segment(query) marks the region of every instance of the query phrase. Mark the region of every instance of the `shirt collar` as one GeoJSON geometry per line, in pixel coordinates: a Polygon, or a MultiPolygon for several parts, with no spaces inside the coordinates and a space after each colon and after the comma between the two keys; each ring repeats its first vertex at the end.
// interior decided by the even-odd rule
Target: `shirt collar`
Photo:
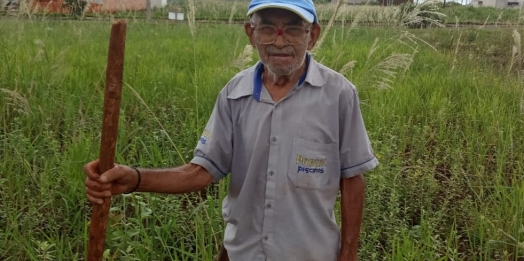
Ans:
{"type": "MultiPolygon", "coordinates": [[[[228,96],[229,99],[236,99],[248,95],[252,95],[255,100],[260,101],[260,97],[262,92],[262,75],[264,66],[260,60],[257,64],[250,68],[244,77],[237,85],[234,89],[228,96]],[[248,83],[251,81],[252,85],[248,83]]],[[[306,72],[302,75],[299,81],[299,85],[306,81],[309,85],[317,87],[321,87],[325,85],[325,81],[321,74],[319,69],[319,65],[310,54],[307,54],[306,60],[307,64],[306,72]]]]}
{"type": "MultiPolygon", "coordinates": [[[[313,86],[322,87],[325,83],[325,82],[318,70],[318,64],[312,58],[310,54],[306,54],[306,69],[304,73],[300,78],[297,86],[300,86],[303,82],[307,82],[313,86]]],[[[263,84],[262,80],[262,76],[264,71],[264,66],[260,61],[256,66],[254,71],[253,84],[253,98],[258,101],[260,101],[260,98],[263,84]]]]}

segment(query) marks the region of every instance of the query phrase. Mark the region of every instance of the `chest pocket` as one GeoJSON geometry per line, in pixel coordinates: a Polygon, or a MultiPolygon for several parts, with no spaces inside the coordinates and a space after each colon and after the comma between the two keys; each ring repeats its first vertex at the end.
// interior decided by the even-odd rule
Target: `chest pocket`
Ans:
{"type": "Polygon", "coordinates": [[[291,155],[288,171],[288,177],[294,184],[297,187],[308,189],[321,189],[325,187],[330,178],[336,178],[338,183],[338,178],[340,175],[340,170],[338,158],[338,146],[334,143],[328,144],[309,141],[296,137],[293,140],[291,155]]]}

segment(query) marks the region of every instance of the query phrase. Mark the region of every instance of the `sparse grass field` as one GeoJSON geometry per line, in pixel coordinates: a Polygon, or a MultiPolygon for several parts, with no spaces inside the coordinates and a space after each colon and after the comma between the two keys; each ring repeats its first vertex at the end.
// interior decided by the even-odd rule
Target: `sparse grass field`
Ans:
{"type": "MultiPolygon", "coordinates": [[[[381,162],[380,167],[367,175],[367,195],[360,251],[361,260],[480,260],[524,261],[524,98],[521,29],[448,29],[406,30],[399,28],[352,27],[335,25],[315,54],[316,59],[347,76],[359,89],[362,109],[375,151],[381,162]]],[[[84,260],[91,207],[86,201],[81,168],[87,161],[97,158],[110,21],[15,20],[0,20],[0,260],[84,260]]],[[[220,88],[238,71],[255,62],[257,55],[243,52],[247,41],[240,25],[212,24],[197,24],[194,37],[186,23],[151,22],[129,19],[122,107],[116,162],[145,167],[168,167],[188,162],[220,88]]],[[[107,238],[106,260],[212,260],[221,242],[223,227],[220,214],[221,201],[227,188],[227,180],[207,191],[207,197],[140,194],[113,197],[107,238]]]]}

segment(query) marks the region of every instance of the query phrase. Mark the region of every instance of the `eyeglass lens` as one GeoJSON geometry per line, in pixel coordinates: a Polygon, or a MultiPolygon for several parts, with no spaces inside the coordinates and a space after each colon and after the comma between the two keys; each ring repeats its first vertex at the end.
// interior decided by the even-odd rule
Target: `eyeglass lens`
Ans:
{"type": "Polygon", "coordinates": [[[276,27],[267,25],[262,25],[264,26],[259,26],[255,28],[256,32],[255,37],[257,41],[261,44],[269,44],[273,43],[276,39],[278,35],[282,35],[283,39],[290,45],[296,45],[300,44],[302,39],[306,32],[304,28],[296,26],[292,26],[286,27],[282,29],[277,29],[276,27]]]}

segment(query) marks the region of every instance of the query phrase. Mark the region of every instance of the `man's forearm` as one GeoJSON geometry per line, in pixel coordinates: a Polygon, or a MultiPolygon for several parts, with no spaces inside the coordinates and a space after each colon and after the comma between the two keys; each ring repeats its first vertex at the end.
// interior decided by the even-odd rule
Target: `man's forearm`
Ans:
{"type": "Polygon", "coordinates": [[[341,179],[340,185],[341,193],[341,247],[339,260],[356,260],[358,249],[358,241],[362,219],[363,210],[365,193],[365,183],[363,175],[358,175],[351,178],[341,179]]]}
{"type": "Polygon", "coordinates": [[[137,191],[142,192],[152,192],[161,193],[178,194],[199,191],[205,188],[211,184],[213,180],[212,175],[205,169],[199,165],[191,164],[187,164],[176,168],[164,169],[157,169],[153,170],[149,169],[138,169],[141,173],[142,179],[137,191]]]}

